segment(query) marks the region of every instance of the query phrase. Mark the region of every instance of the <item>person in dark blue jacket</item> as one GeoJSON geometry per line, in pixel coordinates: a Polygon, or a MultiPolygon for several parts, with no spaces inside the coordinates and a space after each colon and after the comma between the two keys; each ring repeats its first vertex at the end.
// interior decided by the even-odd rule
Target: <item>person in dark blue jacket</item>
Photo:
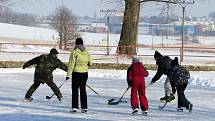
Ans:
{"type": "Polygon", "coordinates": [[[169,75],[171,81],[170,81],[172,88],[174,94],[177,90],[178,98],[178,106],[177,111],[183,111],[183,107],[184,107],[190,111],[188,112],[191,112],[193,107],[193,103],[192,105],[186,98],[184,92],[188,84],[188,79],[190,78],[190,74],[188,70],[184,67],[180,65],[179,66],[178,59],[176,56],[174,60],[172,60],[171,64],[171,68],[168,75],[169,75]]]}

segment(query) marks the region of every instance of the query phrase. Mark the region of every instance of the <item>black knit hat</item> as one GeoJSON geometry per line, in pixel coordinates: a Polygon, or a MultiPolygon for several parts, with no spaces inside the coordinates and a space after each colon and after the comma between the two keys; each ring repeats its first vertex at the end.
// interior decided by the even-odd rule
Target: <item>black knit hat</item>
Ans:
{"type": "Polygon", "coordinates": [[[75,43],[77,44],[75,45],[83,45],[83,39],[81,38],[77,38],[75,43]]]}
{"type": "Polygon", "coordinates": [[[50,50],[50,54],[58,54],[58,53],[57,49],[53,48],[50,50]]]}
{"type": "Polygon", "coordinates": [[[157,58],[163,56],[157,51],[155,51],[154,58],[157,58]]]}

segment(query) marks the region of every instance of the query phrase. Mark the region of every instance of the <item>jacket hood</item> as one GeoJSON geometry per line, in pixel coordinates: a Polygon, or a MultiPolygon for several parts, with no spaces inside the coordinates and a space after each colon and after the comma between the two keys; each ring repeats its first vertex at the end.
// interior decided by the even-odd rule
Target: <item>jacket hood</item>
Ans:
{"type": "Polygon", "coordinates": [[[155,51],[154,56],[154,58],[158,58],[162,57],[162,54],[157,51],[155,51]]]}
{"type": "Polygon", "coordinates": [[[74,49],[74,50],[78,48],[79,50],[80,48],[81,52],[83,52],[87,49],[83,46],[85,45],[76,45],[74,49]]]}

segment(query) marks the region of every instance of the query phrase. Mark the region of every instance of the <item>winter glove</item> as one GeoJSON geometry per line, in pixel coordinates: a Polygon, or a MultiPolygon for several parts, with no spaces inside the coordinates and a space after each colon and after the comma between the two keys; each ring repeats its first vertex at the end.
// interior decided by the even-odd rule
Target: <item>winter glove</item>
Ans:
{"type": "Polygon", "coordinates": [[[176,92],[176,87],[174,82],[170,81],[170,82],[172,89],[172,94],[175,94],[176,92]]]}
{"type": "Polygon", "coordinates": [[[66,81],[67,80],[71,77],[66,77],[66,81]]]}
{"type": "Polygon", "coordinates": [[[132,80],[127,80],[128,86],[131,87],[133,85],[132,80]]]}
{"type": "Polygon", "coordinates": [[[22,68],[25,69],[26,67],[25,63],[22,68]]]}

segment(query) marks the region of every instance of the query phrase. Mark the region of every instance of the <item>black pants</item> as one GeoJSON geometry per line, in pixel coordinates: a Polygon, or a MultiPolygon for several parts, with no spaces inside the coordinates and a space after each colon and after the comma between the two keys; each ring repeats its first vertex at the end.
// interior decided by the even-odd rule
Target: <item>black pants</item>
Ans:
{"type": "Polygon", "coordinates": [[[187,82],[186,84],[180,85],[176,87],[178,96],[178,108],[182,107],[186,107],[188,110],[190,102],[186,99],[184,92],[187,86],[187,82]]]}
{"type": "MultiPolygon", "coordinates": [[[[57,97],[58,99],[62,98],[62,95],[59,89],[53,81],[48,81],[50,82],[46,82],[46,83],[52,90],[57,97]]],[[[31,97],[38,87],[40,86],[41,82],[34,82],[28,90],[25,96],[26,97],[31,97]]]]}
{"type": "Polygon", "coordinates": [[[80,97],[81,107],[82,109],[86,109],[88,108],[87,103],[87,97],[86,88],[86,84],[88,77],[88,73],[86,72],[87,73],[83,73],[73,72],[72,75],[72,108],[77,108],[78,110],[78,103],[79,87],[80,89],[80,97]]]}

